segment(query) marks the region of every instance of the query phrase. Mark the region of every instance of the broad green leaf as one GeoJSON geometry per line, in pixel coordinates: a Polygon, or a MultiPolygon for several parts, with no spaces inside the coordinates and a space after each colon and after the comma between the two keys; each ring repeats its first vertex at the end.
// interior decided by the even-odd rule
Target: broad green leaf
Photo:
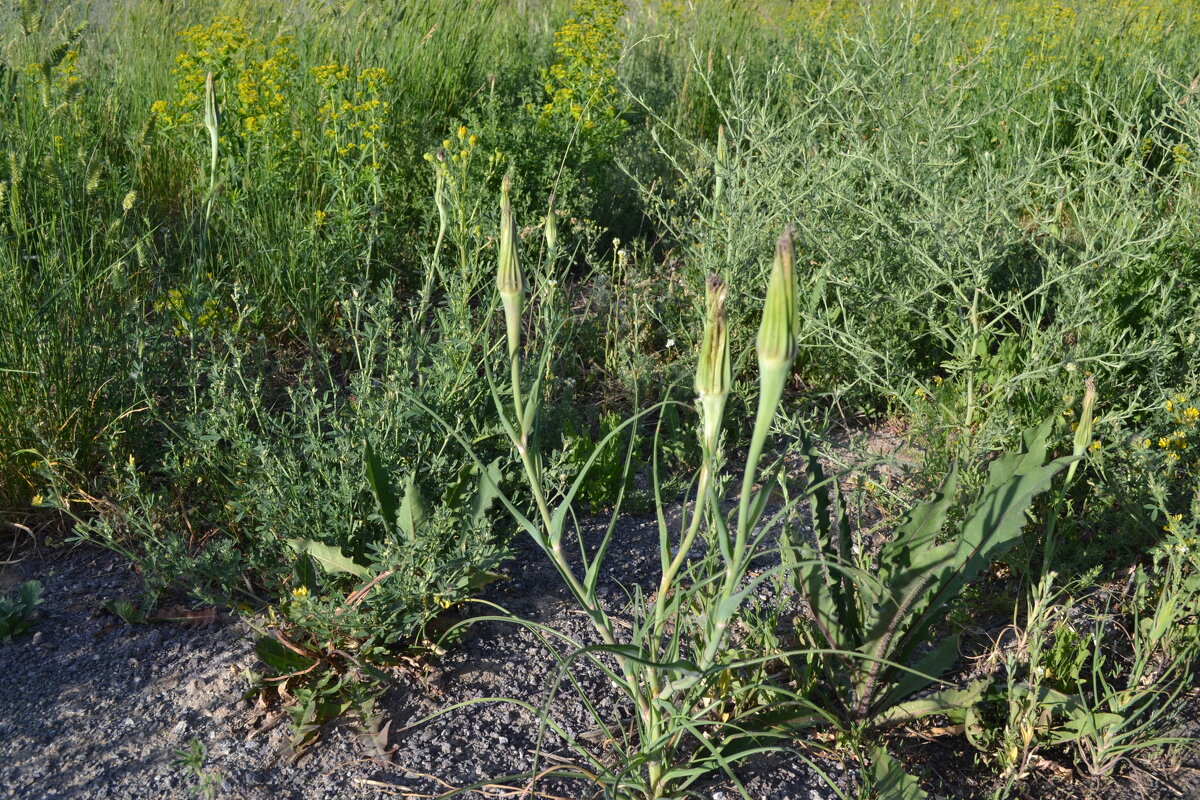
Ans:
{"type": "Polygon", "coordinates": [[[508,576],[504,574],[482,569],[471,568],[466,581],[466,588],[468,593],[472,593],[494,582],[502,580],[507,580],[508,576]]]}
{"type": "Polygon", "coordinates": [[[901,674],[895,679],[893,688],[880,704],[882,708],[886,709],[902,701],[913,694],[926,688],[932,683],[931,677],[936,678],[942,675],[953,666],[958,654],[959,639],[956,635],[945,638],[932,649],[911,665],[911,671],[901,670],[901,674]]]}
{"type": "Polygon", "coordinates": [[[917,778],[905,772],[898,762],[894,760],[882,745],[876,745],[871,748],[871,776],[876,795],[881,800],[927,800],[928,794],[921,789],[917,778]]]}
{"type": "Polygon", "coordinates": [[[1072,718],[1065,722],[1063,727],[1073,732],[1069,739],[1084,737],[1098,738],[1109,728],[1120,725],[1127,720],[1124,716],[1109,712],[1098,712],[1092,713],[1084,708],[1080,708],[1073,714],[1072,718]]]}
{"type": "MultiPolygon", "coordinates": [[[[1044,442],[1031,441],[1028,432],[1025,437],[1027,452],[1003,456],[992,463],[986,488],[970,509],[956,536],[944,544],[933,545],[931,538],[941,526],[951,493],[947,491],[926,513],[924,519],[913,518],[912,523],[918,527],[910,528],[881,554],[890,595],[873,618],[863,645],[881,659],[892,655],[902,662],[924,637],[930,624],[976,575],[1004,553],[1019,539],[1029,505],[1035,495],[1048,488],[1056,474],[1074,459],[1069,456],[1043,465],[1036,460],[1045,453],[1044,442]]],[[[1048,435],[1050,425],[1042,423],[1035,435],[1048,435]]]]}
{"type": "Polygon", "coordinates": [[[854,647],[861,635],[862,621],[859,614],[859,606],[854,601],[856,588],[861,593],[868,585],[856,585],[846,569],[850,566],[850,550],[849,527],[845,518],[836,479],[829,479],[821,466],[818,452],[806,433],[802,433],[802,445],[805,451],[807,488],[813,506],[813,530],[816,541],[815,551],[802,541],[799,529],[793,528],[784,546],[797,571],[796,587],[807,599],[820,631],[827,637],[829,646],[835,648],[854,647]]]}
{"type": "Polygon", "coordinates": [[[312,557],[306,553],[298,556],[294,570],[294,574],[298,585],[305,588],[311,593],[317,592],[316,567],[312,557]]]}
{"type": "Polygon", "coordinates": [[[962,722],[968,709],[981,701],[986,691],[992,684],[991,677],[973,681],[963,688],[953,687],[940,690],[923,697],[892,705],[882,712],[877,719],[881,723],[895,723],[918,719],[933,714],[948,714],[953,721],[962,722]]]}
{"type": "Polygon", "coordinates": [[[370,574],[367,568],[357,563],[343,553],[340,548],[312,540],[295,538],[288,540],[288,544],[300,556],[309,556],[328,573],[348,573],[360,578],[367,578],[370,574]]]}
{"type": "Polygon", "coordinates": [[[470,521],[472,529],[478,529],[482,524],[487,513],[499,495],[499,487],[502,477],[500,466],[501,461],[498,457],[484,470],[480,476],[477,490],[471,500],[470,509],[470,521]]]}
{"type": "Polygon", "coordinates": [[[411,541],[416,542],[418,532],[428,518],[429,513],[420,491],[415,482],[415,477],[410,475],[405,484],[405,493],[398,510],[397,521],[400,528],[408,537],[411,541]]]}
{"type": "Polygon", "coordinates": [[[305,657],[291,650],[272,637],[262,637],[255,643],[255,651],[261,661],[265,664],[277,675],[288,675],[301,672],[312,667],[315,661],[305,657]]]}
{"type": "Polygon", "coordinates": [[[116,598],[105,601],[101,604],[103,608],[118,617],[127,624],[134,625],[147,624],[149,620],[146,614],[127,598],[116,598]]]}
{"type": "Polygon", "coordinates": [[[397,501],[392,488],[390,477],[379,460],[369,439],[365,444],[364,455],[366,477],[378,504],[381,516],[389,533],[394,534],[396,525],[397,501]]]}
{"type": "Polygon", "coordinates": [[[32,610],[43,602],[43,585],[38,581],[33,580],[23,583],[19,589],[20,604],[28,610],[32,610]]]}

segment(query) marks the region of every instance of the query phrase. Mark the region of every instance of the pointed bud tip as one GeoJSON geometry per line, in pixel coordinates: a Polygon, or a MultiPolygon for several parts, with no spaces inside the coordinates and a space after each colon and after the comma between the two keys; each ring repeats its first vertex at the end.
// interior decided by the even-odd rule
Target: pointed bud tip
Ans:
{"type": "Polygon", "coordinates": [[[796,355],[796,342],[799,332],[798,314],[795,297],[796,293],[792,231],[789,226],[783,232],[779,239],[764,301],[762,318],[757,341],[760,366],[786,364],[789,368],[796,355]]]}
{"type": "Polygon", "coordinates": [[[786,253],[788,257],[792,257],[794,250],[794,227],[789,224],[783,231],[777,242],[777,251],[781,253],[786,253]]]}

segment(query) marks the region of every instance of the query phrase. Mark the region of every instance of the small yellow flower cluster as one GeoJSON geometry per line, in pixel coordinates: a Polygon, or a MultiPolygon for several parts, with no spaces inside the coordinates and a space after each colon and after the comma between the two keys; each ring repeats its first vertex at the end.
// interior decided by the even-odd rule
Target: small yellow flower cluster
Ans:
{"type": "Polygon", "coordinates": [[[1013,9],[1014,15],[1026,23],[1024,68],[1031,70],[1053,65],[1063,58],[1071,44],[1064,36],[1076,28],[1076,14],[1073,8],[1055,0],[1049,3],[1039,0],[1024,0],[1013,9]]]}
{"type": "Polygon", "coordinates": [[[1200,447],[1193,447],[1200,436],[1200,409],[1183,394],[1176,394],[1164,402],[1163,408],[1170,416],[1170,430],[1164,434],[1144,439],[1142,443],[1145,449],[1157,449],[1165,452],[1165,458],[1168,464],[1175,465],[1187,458],[1189,451],[1196,452],[1200,447]]]}
{"type": "Polygon", "coordinates": [[[165,295],[154,302],[153,307],[156,312],[168,312],[174,314],[177,320],[173,330],[175,335],[181,337],[207,330],[214,333],[232,321],[234,313],[232,309],[226,307],[215,297],[210,297],[198,304],[200,308],[194,308],[196,302],[178,289],[170,289],[165,295]]]}
{"type": "Polygon", "coordinates": [[[788,3],[786,14],[783,17],[785,29],[794,35],[824,43],[836,38],[852,33],[859,28],[863,17],[863,5],[856,0],[799,0],[788,3]]]}
{"type": "Polygon", "coordinates": [[[21,71],[32,81],[41,82],[41,100],[48,109],[68,104],[80,94],[83,87],[83,80],[79,63],[80,51],[74,47],[52,54],[48,63],[36,62],[26,64],[21,71]]]}
{"type": "Polygon", "coordinates": [[[269,55],[263,61],[249,61],[236,79],[235,88],[238,97],[243,136],[265,133],[273,134],[282,141],[285,137],[289,113],[289,97],[292,87],[292,78],[298,67],[298,60],[291,49],[292,37],[279,37],[271,44],[269,55]]]}
{"type": "MultiPolygon", "coordinates": [[[[1200,29],[1200,8],[1194,0],[960,0],[913,0],[906,4],[938,30],[952,26],[961,34],[963,47],[952,59],[959,66],[1029,71],[1028,85],[1043,85],[1057,92],[1067,87],[1072,79],[1067,69],[1079,65],[1097,67],[1112,59],[1122,59],[1132,54],[1151,54],[1175,32],[1200,29]]],[[[825,46],[875,30],[886,31],[894,28],[896,4],[864,2],[860,0],[756,0],[759,16],[776,22],[786,34],[799,39],[798,46],[825,46]]],[[[704,0],[691,0],[685,13],[674,0],[645,0],[652,10],[676,26],[704,14],[704,0]]],[[[918,29],[909,40],[912,47],[921,47],[929,37],[918,29]]]]}
{"type": "Polygon", "coordinates": [[[322,89],[322,101],[317,110],[318,120],[322,123],[324,135],[334,146],[338,155],[344,157],[356,155],[367,167],[378,168],[378,152],[387,146],[380,132],[388,119],[391,104],[381,98],[385,88],[393,82],[387,70],[376,67],[365,68],[352,78],[350,68],[335,61],[325,64],[314,68],[309,72],[322,89]]]}
{"type": "Polygon", "coordinates": [[[229,92],[218,100],[226,119],[234,123],[234,131],[241,137],[286,142],[290,126],[290,98],[298,65],[291,36],[279,36],[267,44],[251,35],[243,18],[217,15],[209,26],[197,25],[180,32],[178,37],[189,46],[176,56],[176,66],[171,73],[177,78],[174,101],[157,100],[152,104],[151,111],[164,125],[184,127],[199,124],[203,116],[206,75],[212,71],[222,88],[227,87],[229,92]]]}
{"type": "Polygon", "coordinates": [[[594,127],[597,119],[616,119],[619,113],[615,103],[617,92],[617,67],[622,54],[624,36],[617,26],[626,11],[624,0],[575,0],[572,6],[572,17],[554,34],[553,47],[557,56],[556,61],[543,76],[544,88],[549,99],[540,110],[544,121],[557,114],[566,113],[575,120],[580,121],[585,131],[594,127]]]}
{"type": "Polygon", "coordinates": [[[160,101],[153,106],[159,109],[157,113],[165,124],[185,126],[198,123],[202,119],[206,76],[209,71],[220,76],[242,59],[246,51],[256,45],[257,41],[250,36],[242,18],[229,16],[216,16],[209,26],[197,25],[182,31],[177,36],[191,47],[176,56],[176,66],[171,72],[176,78],[176,97],[169,110],[166,102],[160,101]]]}
{"type": "MultiPolygon", "coordinates": [[[[437,154],[431,153],[424,154],[424,160],[435,164],[436,168],[445,175],[452,188],[462,189],[467,179],[470,166],[478,152],[480,140],[476,134],[470,133],[465,125],[460,125],[450,138],[444,139],[437,154]]],[[[500,151],[496,150],[488,155],[487,167],[492,170],[504,164],[504,158],[500,151]]]]}
{"type": "Polygon", "coordinates": [[[336,62],[331,62],[311,69],[310,73],[314,79],[323,89],[328,90],[340,83],[349,80],[350,76],[349,68],[336,62]]]}
{"type": "Polygon", "coordinates": [[[491,185],[506,168],[506,157],[496,148],[486,153],[482,148],[482,139],[460,123],[444,140],[436,152],[426,152],[423,158],[433,166],[436,180],[435,203],[442,223],[448,225],[451,241],[463,244],[481,235],[478,215],[479,209],[477,200],[480,187],[491,185]]]}
{"type": "Polygon", "coordinates": [[[79,51],[75,49],[70,49],[66,53],[54,70],[54,79],[53,84],[54,88],[69,95],[74,93],[80,89],[82,84],[82,79],[79,66],[79,51]]]}
{"type": "MultiPolygon", "coordinates": [[[[480,142],[477,135],[468,133],[466,125],[460,125],[455,133],[456,141],[452,142],[450,138],[442,141],[442,154],[448,154],[452,164],[462,162],[464,167],[471,158],[480,142]]],[[[435,161],[433,154],[426,153],[425,157],[426,161],[435,161]]]]}

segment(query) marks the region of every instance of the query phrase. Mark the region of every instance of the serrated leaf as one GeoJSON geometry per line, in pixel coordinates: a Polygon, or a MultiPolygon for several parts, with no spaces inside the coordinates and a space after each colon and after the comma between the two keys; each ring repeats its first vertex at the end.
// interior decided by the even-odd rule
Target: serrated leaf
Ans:
{"type": "Polygon", "coordinates": [[[370,574],[367,568],[357,563],[343,553],[340,548],[312,540],[295,538],[288,540],[288,544],[300,556],[311,556],[313,560],[329,573],[348,573],[360,578],[368,578],[370,574]]]}
{"type": "Polygon", "coordinates": [[[828,478],[821,465],[819,452],[806,432],[802,432],[807,488],[812,503],[813,529],[817,547],[809,548],[803,540],[798,526],[791,527],[786,548],[796,571],[796,589],[806,598],[817,623],[817,629],[828,639],[827,644],[832,648],[853,647],[861,636],[862,623],[857,605],[852,601],[856,593],[870,592],[872,600],[863,604],[869,607],[875,603],[868,583],[855,583],[849,569],[850,549],[849,526],[837,487],[837,478],[828,478]]]}
{"type": "Polygon", "coordinates": [[[878,658],[890,657],[903,662],[923,638],[934,618],[959,595],[965,585],[996,559],[1002,556],[1020,537],[1026,510],[1034,497],[1049,487],[1055,475],[1074,459],[1069,457],[1041,464],[1046,450],[1043,438],[1050,433],[1049,420],[1024,436],[1026,451],[1002,456],[990,465],[987,486],[969,510],[956,535],[945,543],[933,544],[949,506],[950,486],[942,498],[921,506],[922,514],[909,520],[902,534],[881,553],[881,574],[888,586],[888,598],[878,606],[864,638],[864,648],[878,658]]]}
{"type": "MultiPolygon", "coordinates": [[[[949,670],[957,659],[959,642],[959,636],[950,636],[945,638],[932,649],[911,665],[911,671],[906,670],[896,679],[894,687],[881,704],[882,708],[887,708],[926,688],[933,682],[929,676],[937,678],[949,670]]],[[[956,695],[944,694],[944,699],[956,695]]]]}
{"type": "Polygon", "coordinates": [[[951,687],[937,691],[920,698],[892,705],[878,717],[879,723],[893,723],[916,719],[933,714],[946,714],[955,722],[960,723],[964,721],[967,710],[980,702],[993,681],[990,677],[973,681],[963,688],[951,687]]]}
{"type": "Polygon", "coordinates": [[[28,610],[32,610],[43,602],[43,595],[44,587],[39,581],[31,580],[22,584],[19,590],[20,604],[28,610]]]}

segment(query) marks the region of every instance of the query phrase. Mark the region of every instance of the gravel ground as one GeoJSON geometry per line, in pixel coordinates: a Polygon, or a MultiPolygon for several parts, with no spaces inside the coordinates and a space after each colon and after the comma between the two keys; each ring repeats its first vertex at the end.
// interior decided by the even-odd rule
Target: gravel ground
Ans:
{"type": "MultiPolygon", "coordinates": [[[[182,798],[198,779],[175,761],[194,738],[208,747],[204,768],[223,778],[217,798],[366,798],[435,794],[447,788],[429,775],[456,786],[528,768],[538,728],[533,716],[508,703],[472,705],[420,725],[412,724],[440,709],[474,697],[513,697],[541,705],[556,674],[556,663],[533,632],[514,623],[477,622],[422,682],[397,672],[397,682],[381,699],[380,708],[390,721],[390,763],[351,722],[334,723],[298,762],[288,749],[286,723],[262,729],[274,716],[240,699],[248,687],[243,671],[256,667],[249,624],[224,614],[206,626],[166,623],[130,626],[101,608],[107,599],[138,596],[139,578],[127,563],[110,553],[87,548],[43,549],[18,556],[0,577],[0,592],[9,593],[24,580],[39,579],[46,589],[35,631],[0,646],[0,798],[182,798]]],[[[539,552],[521,547],[507,569],[511,579],[490,586],[487,598],[521,617],[586,641],[593,640],[586,618],[574,608],[539,552]]],[[[775,800],[822,800],[835,795],[798,759],[784,757],[748,766],[744,777],[755,796],[775,800]]],[[[618,558],[627,578],[657,567],[656,532],[652,524],[633,525],[618,558]]],[[[561,692],[550,705],[555,718],[573,736],[591,730],[585,708],[574,693],[561,692]]],[[[620,715],[622,702],[598,670],[580,670],[579,680],[604,712],[620,715]]],[[[732,787],[718,781],[704,788],[713,798],[735,797],[732,787]]],[[[562,742],[550,736],[543,747],[549,758],[569,754],[562,742]]],[[[614,584],[603,596],[615,609],[625,596],[614,584]]],[[[573,787],[549,786],[568,795],[573,787]]],[[[577,784],[574,797],[587,792],[577,784]]]]}
{"type": "MultiPolygon", "coordinates": [[[[478,622],[422,681],[400,673],[379,706],[389,720],[390,761],[349,722],[337,722],[297,761],[288,749],[286,724],[270,725],[279,716],[240,699],[248,687],[243,671],[256,667],[250,626],[243,620],[221,615],[205,626],[170,623],[130,626],[100,608],[107,599],[138,596],[139,578],[128,565],[110,553],[84,548],[42,549],[16,557],[0,573],[0,593],[10,593],[21,581],[38,578],[47,590],[35,631],[0,647],[0,798],[177,798],[196,786],[196,776],[177,764],[178,752],[196,739],[208,747],[204,768],[222,780],[214,797],[258,799],[430,796],[455,786],[528,768],[538,727],[532,716],[509,703],[476,704],[415,725],[433,712],[472,698],[505,696],[542,704],[556,672],[555,661],[529,629],[512,623],[478,622]]],[[[506,569],[511,579],[490,586],[486,597],[523,618],[590,642],[588,621],[574,609],[539,551],[521,545],[506,569]]],[[[837,795],[795,754],[777,754],[744,766],[738,773],[752,796],[764,800],[826,800],[837,795]]],[[[604,599],[616,612],[624,598],[615,581],[637,580],[657,569],[656,531],[652,522],[628,525],[610,556],[619,569],[604,599]]],[[[556,720],[575,736],[590,730],[584,706],[574,694],[563,692],[548,704],[556,720]]],[[[597,669],[580,671],[579,680],[602,710],[620,716],[623,704],[597,669]]],[[[934,748],[909,764],[939,775],[958,760],[965,777],[971,755],[934,748]]],[[[820,765],[854,797],[855,772],[831,761],[820,765]]],[[[712,800],[731,800],[738,795],[728,783],[716,779],[701,788],[712,800]]],[[[940,785],[961,787],[948,796],[976,795],[974,782],[951,776],[940,785]]],[[[540,786],[566,798],[590,795],[584,786],[540,786]]],[[[1065,778],[1040,796],[1079,797],[1065,778]]],[[[548,758],[569,753],[553,736],[544,743],[548,758]]],[[[1190,782],[1181,796],[1200,797],[1190,782]]]]}

